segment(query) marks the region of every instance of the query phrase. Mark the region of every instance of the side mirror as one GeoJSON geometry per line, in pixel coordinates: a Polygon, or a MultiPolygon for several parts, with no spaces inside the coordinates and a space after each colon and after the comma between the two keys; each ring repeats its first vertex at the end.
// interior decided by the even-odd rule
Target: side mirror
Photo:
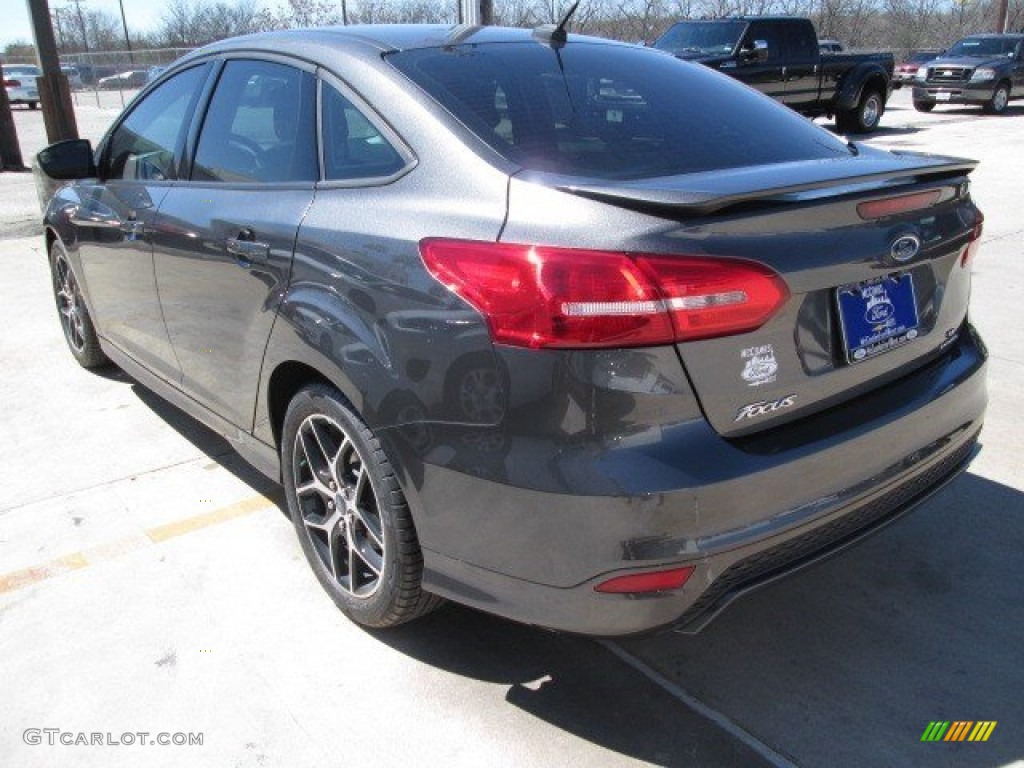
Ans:
{"type": "Polygon", "coordinates": [[[746,63],[762,62],[768,59],[769,50],[767,41],[763,40],[754,40],[751,44],[745,45],[741,52],[741,60],[746,63]]]}
{"type": "Polygon", "coordinates": [[[76,139],[59,142],[51,145],[39,152],[36,158],[39,167],[46,176],[53,180],[70,180],[94,177],[97,173],[91,142],[83,139],[76,139]]]}

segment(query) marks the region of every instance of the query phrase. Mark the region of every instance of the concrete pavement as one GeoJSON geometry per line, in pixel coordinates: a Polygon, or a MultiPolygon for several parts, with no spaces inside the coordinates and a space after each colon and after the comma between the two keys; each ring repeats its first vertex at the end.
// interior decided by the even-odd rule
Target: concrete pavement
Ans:
{"type": "MultiPolygon", "coordinates": [[[[1017,313],[1024,287],[1018,184],[1024,173],[1024,106],[1001,118],[980,117],[976,110],[941,109],[920,116],[899,92],[872,144],[978,157],[973,190],[988,219],[975,271],[973,314],[991,348],[991,404],[981,453],[969,473],[913,514],[843,556],[739,600],[699,637],[661,636],[607,645],[533,630],[454,606],[393,633],[368,633],[343,620],[308,570],[275,488],[237,458],[222,440],[116,371],[97,376],[79,369],[64,349],[39,239],[18,236],[39,226],[30,177],[0,173],[0,476],[0,765],[445,765],[603,766],[607,765],[1000,766],[1024,763],[1024,719],[1018,696],[1024,682],[1024,613],[1019,563],[1024,546],[1023,415],[1024,339],[1017,313]],[[70,733],[204,733],[203,746],[72,746],[24,743],[26,728],[57,728],[70,733]],[[998,720],[990,740],[982,744],[921,744],[920,737],[929,720],[998,720]]],[[[44,144],[39,113],[16,114],[26,159],[44,144]]],[[[83,134],[96,139],[117,111],[81,108],[78,117],[83,134]]]]}

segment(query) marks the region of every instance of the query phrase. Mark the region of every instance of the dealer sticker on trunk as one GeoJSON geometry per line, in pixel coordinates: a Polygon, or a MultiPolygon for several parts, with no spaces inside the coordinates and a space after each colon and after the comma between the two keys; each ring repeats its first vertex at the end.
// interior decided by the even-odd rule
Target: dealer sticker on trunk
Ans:
{"type": "Polygon", "coordinates": [[[918,335],[918,317],[916,300],[911,273],[905,273],[853,285],[838,287],[836,295],[847,361],[851,363],[861,362],[915,339],[918,335]]]}
{"type": "Polygon", "coordinates": [[[740,375],[749,386],[754,387],[772,383],[777,380],[778,365],[772,345],[767,344],[741,350],[741,357],[744,361],[744,367],[740,375]]]}

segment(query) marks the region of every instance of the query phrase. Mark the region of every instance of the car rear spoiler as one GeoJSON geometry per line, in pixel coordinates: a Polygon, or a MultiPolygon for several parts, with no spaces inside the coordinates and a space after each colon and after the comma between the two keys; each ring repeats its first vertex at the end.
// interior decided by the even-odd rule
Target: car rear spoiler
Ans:
{"type": "Polygon", "coordinates": [[[519,172],[517,178],[588,198],[640,210],[709,214],[746,203],[791,203],[860,192],[881,187],[902,185],[969,174],[977,165],[978,161],[908,152],[888,152],[858,145],[849,156],[832,159],[792,162],[629,181],[599,180],[535,171],[519,172]]]}

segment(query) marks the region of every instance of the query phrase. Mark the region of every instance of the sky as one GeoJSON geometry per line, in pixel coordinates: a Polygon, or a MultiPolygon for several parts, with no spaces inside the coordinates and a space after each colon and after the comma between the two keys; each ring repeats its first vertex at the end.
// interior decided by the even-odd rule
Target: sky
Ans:
{"type": "MultiPolygon", "coordinates": [[[[0,52],[9,43],[20,41],[33,42],[28,0],[2,0],[3,12],[3,24],[0,28],[0,52]]],[[[158,0],[123,0],[126,19],[130,30],[148,30],[156,23],[164,4],[158,0]]],[[[118,0],[83,0],[82,9],[98,9],[112,14],[119,19],[120,15],[118,0]]],[[[49,0],[49,7],[52,12],[54,8],[69,5],[65,0],[49,0]]]]}

